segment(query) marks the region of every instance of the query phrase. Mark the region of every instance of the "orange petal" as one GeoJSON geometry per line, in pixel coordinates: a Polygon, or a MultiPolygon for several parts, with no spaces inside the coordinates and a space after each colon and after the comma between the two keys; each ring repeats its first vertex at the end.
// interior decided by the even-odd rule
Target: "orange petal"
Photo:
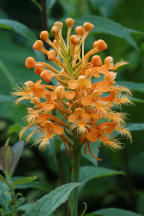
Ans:
{"type": "Polygon", "coordinates": [[[76,116],[77,115],[73,114],[69,116],[68,119],[69,122],[72,123],[76,121],[76,116]]]}
{"type": "Polygon", "coordinates": [[[93,130],[89,132],[86,136],[86,139],[92,142],[95,142],[98,138],[98,130],[97,129],[93,129],[93,130]]]}
{"type": "Polygon", "coordinates": [[[78,86],[80,89],[83,88],[91,88],[91,81],[87,79],[83,78],[85,79],[82,78],[82,80],[80,77],[79,81],[78,86]]]}
{"type": "Polygon", "coordinates": [[[73,91],[65,91],[65,98],[69,100],[72,100],[75,96],[75,92],[73,91]]]}
{"type": "Polygon", "coordinates": [[[53,129],[54,133],[58,135],[62,135],[64,132],[64,128],[58,125],[54,124],[53,125],[53,129]]]}
{"type": "Polygon", "coordinates": [[[87,113],[85,112],[83,113],[82,114],[82,119],[87,120],[88,120],[92,117],[87,113]]]}
{"type": "Polygon", "coordinates": [[[78,81],[76,80],[70,80],[68,83],[69,88],[72,89],[76,89],[78,86],[78,81]]]}
{"type": "Polygon", "coordinates": [[[81,100],[81,104],[87,106],[92,102],[93,98],[93,96],[91,95],[90,95],[83,97],[81,100]]]}

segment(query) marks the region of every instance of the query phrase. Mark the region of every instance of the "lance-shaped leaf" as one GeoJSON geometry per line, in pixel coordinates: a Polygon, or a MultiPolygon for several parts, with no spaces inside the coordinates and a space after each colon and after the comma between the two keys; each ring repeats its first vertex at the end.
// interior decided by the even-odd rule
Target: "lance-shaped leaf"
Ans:
{"type": "Polygon", "coordinates": [[[6,208],[8,206],[8,202],[12,199],[11,198],[10,192],[8,187],[5,183],[0,181],[0,205],[6,208]]]}
{"type": "Polygon", "coordinates": [[[40,199],[34,204],[33,205],[24,215],[25,216],[48,216],[52,214],[57,208],[67,200],[69,196],[72,191],[73,190],[77,187],[78,187],[80,183],[69,183],[58,187],[52,191],[48,194],[44,196],[40,199]]]}
{"type": "MultiPolygon", "coordinates": [[[[95,25],[95,29],[94,27],[93,32],[100,33],[104,33],[109,34],[111,35],[120,37],[124,39],[131,45],[135,48],[137,49],[137,45],[136,43],[131,36],[130,32],[129,34],[129,29],[126,28],[121,25],[122,24],[117,23],[110,19],[104,17],[96,16],[84,16],[86,17],[82,17],[76,20],[76,24],[81,25],[85,22],[90,22],[94,24],[95,25]]],[[[135,32],[134,30],[133,32],[135,32]]],[[[131,31],[132,33],[132,30],[131,31]]]]}
{"type": "Polygon", "coordinates": [[[36,40],[36,36],[34,34],[28,27],[21,23],[20,22],[8,19],[0,19],[0,28],[11,30],[12,30],[28,39],[32,41],[35,41],[36,40]]]}
{"type": "Polygon", "coordinates": [[[22,154],[24,146],[24,141],[21,141],[17,142],[12,148],[13,153],[14,151],[14,160],[13,165],[10,170],[10,173],[13,174],[15,170],[19,160],[22,154]]]}
{"type": "Polygon", "coordinates": [[[24,184],[27,184],[37,179],[37,177],[35,176],[31,177],[25,177],[19,178],[13,181],[12,186],[14,189],[15,187],[16,186],[24,184]]]}
{"type": "Polygon", "coordinates": [[[107,208],[105,209],[98,210],[92,213],[88,214],[85,215],[87,216],[143,216],[141,215],[131,211],[121,209],[115,208],[107,208]]]}
{"type": "Polygon", "coordinates": [[[97,178],[106,177],[116,175],[124,175],[124,172],[123,171],[119,171],[106,168],[102,167],[90,166],[84,166],[80,168],[79,181],[85,184],[87,182],[92,179],[97,178]]]}
{"type": "Polygon", "coordinates": [[[5,173],[9,173],[13,165],[14,161],[14,153],[11,147],[9,146],[2,146],[0,149],[0,170],[1,170],[5,173]]]}

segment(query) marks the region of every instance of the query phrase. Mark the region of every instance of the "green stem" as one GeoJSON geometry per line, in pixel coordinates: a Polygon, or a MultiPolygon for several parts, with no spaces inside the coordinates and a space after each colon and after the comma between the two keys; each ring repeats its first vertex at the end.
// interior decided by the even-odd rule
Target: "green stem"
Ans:
{"type": "MultiPolygon", "coordinates": [[[[74,149],[73,165],[73,172],[72,181],[74,182],[78,182],[79,178],[79,174],[80,162],[80,157],[81,151],[80,153],[80,148],[78,145],[78,147],[74,149]]],[[[77,188],[73,191],[72,196],[72,204],[73,202],[72,206],[71,211],[71,216],[77,216],[78,214],[78,190],[77,188]]]]}
{"type": "Polygon", "coordinates": [[[18,216],[17,208],[17,204],[16,203],[17,199],[14,189],[11,184],[11,182],[8,175],[8,178],[6,174],[6,183],[8,186],[11,194],[13,209],[14,209],[13,214],[13,216],[18,216]]]}

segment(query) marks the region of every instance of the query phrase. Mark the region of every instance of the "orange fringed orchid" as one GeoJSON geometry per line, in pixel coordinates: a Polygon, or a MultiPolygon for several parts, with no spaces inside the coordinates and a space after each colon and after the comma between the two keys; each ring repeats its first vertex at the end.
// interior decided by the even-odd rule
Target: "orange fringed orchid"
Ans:
{"type": "Polygon", "coordinates": [[[40,40],[38,40],[34,43],[33,48],[41,52],[47,56],[48,60],[53,62],[58,67],[54,67],[50,64],[43,62],[36,62],[33,57],[27,57],[25,64],[26,68],[34,68],[34,72],[42,78],[35,83],[31,81],[25,82],[24,87],[13,94],[21,97],[16,101],[19,102],[25,99],[30,101],[33,105],[33,108],[28,108],[27,125],[20,133],[20,138],[29,127],[37,126],[37,129],[32,132],[27,138],[27,142],[35,132],[40,131],[41,135],[37,140],[40,144],[40,148],[45,146],[49,143],[49,139],[58,134],[64,143],[67,153],[73,153],[73,148],[74,144],[71,140],[76,136],[79,140],[79,145],[84,145],[86,155],[88,150],[92,156],[98,159],[91,150],[90,142],[95,142],[98,140],[112,149],[120,149],[121,145],[118,140],[113,137],[113,132],[117,131],[124,135],[128,136],[131,141],[131,135],[128,130],[124,128],[125,124],[125,115],[114,110],[115,105],[127,104],[131,103],[127,96],[131,94],[127,88],[117,85],[115,80],[117,75],[115,71],[118,67],[125,65],[127,63],[122,61],[116,64],[113,63],[113,58],[110,56],[106,57],[103,62],[100,56],[96,54],[108,48],[106,42],[100,39],[93,43],[93,47],[89,52],[85,54],[84,51],[85,40],[89,33],[94,28],[93,24],[86,22],[81,26],[77,26],[75,29],[75,34],[71,35],[71,31],[74,21],[72,18],[67,18],[65,22],[68,28],[67,35],[67,42],[65,42],[62,36],[62,32],[63,22],[56,22],[52,27],[51,32],[55,39],[51,42],[48,31],[42,31],[40,35],[40,40]],[[53,79],[57,80],[57,86],[47,84],[53,79]],[[44,41],[53,49],[49,50],[44,48],[43,41],[44,41]],[[92,82],[93,77],[95,78],[96,82],[92,82]],[[59,112],[59,116],[55,114],[59,112]],[[43,79],[45,82],[41,83],[43,79]]]}

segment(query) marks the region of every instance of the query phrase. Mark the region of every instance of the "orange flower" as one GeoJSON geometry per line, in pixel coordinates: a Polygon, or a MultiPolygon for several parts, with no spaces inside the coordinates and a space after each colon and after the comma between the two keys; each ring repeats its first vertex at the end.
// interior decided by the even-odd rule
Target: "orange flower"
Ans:
{"type": "Polygon", "coordinates": [[[65,42],[62,36],[62,31],[63,23],[57,21],[53,26],[51,31],[55,39],[51,42],[48,31],[42,31],[40,35],[40,40],[38,40],[34,43],[33,48],[41,52],[47,56],[49,61],[53,61],[53,64],[42,62],[36,62],[33,57],[27,57],[25,64],[27,68],[34,68],[34,72],[45,82],[39,80],[35,83],[28,80],[22,88],[13,94],[21,97],[16,101],[19,102],[25,99],[30,101],[33,105],[33,108],[28,108],[27,125],[20,133],[20,138],[29,127],[38,126],[27,138],[28,141],[35,132],[40,131],[41,135],[37,142],[40,142],[40,147],[44,147],[49,143],[49,139],[56,135],[60,136],[66,148],[67,154],[69,150],[72,154],[75,143],[73,142],[75,135],[79,140],[80,146],[85,145],[85,152],[87,155],[87,148],[94,158],[99,159],[91,152],[90,142],[94,142],[98,140],[112,149],[120,149],[121,147],[119,141],[114,138],[114,132],[116,131],[131,138],[131,136],[127,129],[124,128],[125,122],[125,115],[115,111],[115,104],[119,105],[131,103],[127,96],[131,94],[127,88],[116,85],[116,78],[117,74],[115,71],[119,67],[127,63],[122,61],[114,65],[113,59],[110,55],[103,60],[97,53],[107,49],[107,45],[106,42],[100,39],[93,43],[93,47],[88,53],[84,54],[84,47],[86,38],[90,32],[94,27],[92,23],[86,22],[83,26],[79,26],[75,28],[76,35],[71,35],[72,26],[74,25],[74,20],[71,18],[67,18],[66,23],[68,28],[67,37],[67,42],[65,42]],[[59,82],[57,86],[50,85],[48,84],[52,78],[59,82]],[[53,49],[49,50],[45,49],[42,41],[43,39],[53,49]],[[95,83],[91,82],[93,77],[95,78],[95,83]]]}

